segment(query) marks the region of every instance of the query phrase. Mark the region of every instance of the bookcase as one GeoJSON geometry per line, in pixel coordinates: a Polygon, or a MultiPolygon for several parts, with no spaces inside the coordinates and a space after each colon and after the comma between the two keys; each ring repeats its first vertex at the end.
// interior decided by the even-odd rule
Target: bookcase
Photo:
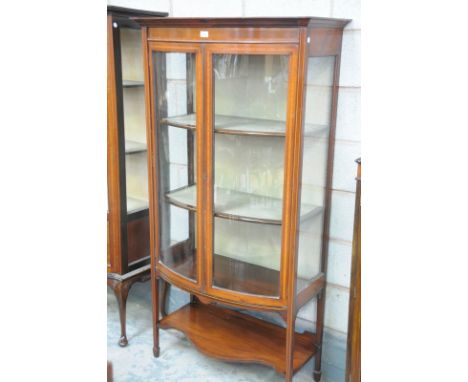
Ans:
{"type": "Polygon", "coordinates": [[[107,261],[107,274],[108,284],[114,291],[118,301],[121,326],[121,337],[118,343],[123,347],[128,343],[125,330],[126,300],[132,284],[137,281],[149,280],[149,238],[147,148],[144,93],[144,71],[142,51],[141,28],[130,18],[138,16],[166,17],[168,13],[152,12],[109,6],[107,6],[107,30],[108,34],[107,55],[108,66],[107,89],[107,120],[108,200],[107,223],[108,240],[107,261]]]}

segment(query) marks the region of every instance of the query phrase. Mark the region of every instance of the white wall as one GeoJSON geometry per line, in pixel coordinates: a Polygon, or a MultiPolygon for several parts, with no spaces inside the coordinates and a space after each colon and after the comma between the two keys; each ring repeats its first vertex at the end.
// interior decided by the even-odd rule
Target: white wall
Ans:
{"type": "MultiPolygon", "coordinates": [[[[344,31],[342,54],[335,154],[335,163],[333,184],[330,238],[329,269],[327,289],[327,303],[325,322],[328,331],[344,339],[347,329],[347,316],[349,293],[350,267],[355,191],[356,158],[360,156],[361,145],[360,130],[360,37],[361,33],[360,10],[360,0],[232,0],[228,1],[207,0],[111,0],[108,4],[168,12],[175,17],[213,17],[224,16],[235,17],[264,16],[314,16],[348,18],[353,20],[344,31]]],[[[300,313],[300,317],[307,320],[313,317],[315,307],[309,306],[300,313]]]]}

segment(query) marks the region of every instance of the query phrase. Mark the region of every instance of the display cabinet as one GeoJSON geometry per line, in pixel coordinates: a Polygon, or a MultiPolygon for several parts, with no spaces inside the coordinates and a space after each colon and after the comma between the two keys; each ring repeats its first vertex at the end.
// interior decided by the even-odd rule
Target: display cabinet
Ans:
{"type": "Polygon", "coordinates": [[[253,362],[272,366],[289,381],[297,370],[315,355],[314,379],[319,382],[321,374],[321,348],[323,333],[328,234],[337,97],[342,31],[349,20],[306,18],[224,18],[220,19],[138,18],[143,33],[147,108],[151,262],[154,330],[154,354],[159,357],[159,329],[174,328],[184,332],[196,347],[206,354],[226,361],[253,362]],[[160,318],[159,278],[190,293],[190,303],[160,318]],[[299,333],[294,329],[298,310],[313,298],[317,305],[316,331],[299,333]],[[246,310],[277,312],[285,324],[280,326],[252,316],[246,310]]]}
{"type": "Polygon", "coordinates": [[[125,326],[126,300],[131,285],[135,282],[149,279],[149,233],[148,208],[147,153],[144,92],[144,72],[143,68],[141,33],[140,26],[130,18],[137,16],[167,16],[167,13],[151,12],[108,6],[107,11],[107,29],[108,33],[107,56],[108,61],[107,100],[108,119],[107,123],[108,195],[107,230],[108,234],[107,267],[107,276],[108,284],[114,291],[118,301],[121,326],[121,336],[119,344],[124,347],[127,343],[125,326]]]}

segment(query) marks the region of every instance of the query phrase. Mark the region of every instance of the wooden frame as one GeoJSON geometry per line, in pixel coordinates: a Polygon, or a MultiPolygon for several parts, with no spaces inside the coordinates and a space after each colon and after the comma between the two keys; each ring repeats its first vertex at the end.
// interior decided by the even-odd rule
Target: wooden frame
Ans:
{"type": "MultiPolygon", "coordinates": [[[[140,18],[135,20],[143,26],[143,40],[144,44],[147,122],[149,150],[148,159],[150,198],[151,269],[152,275],[154,337],[154,354],[159,357],[159,328],[176,328],[184,332],[199,349],[207,354],[225,360],[260,363],[273,366],[279,373],[285,373],[285,381],[291,381],[294,373],[311,357],[315,356],[314,380],[319,381],[321,377],[321,349],[323,336],[325,291],[334,143],[342,30],[349,20],[311,18],[193,19],[166,19],[140,18]],[[253,294],[213,287],[213,224],[214,216],[230,218],[214,211],[213,193],[214,111],[213,103],[212,56],[218,54],[289,55],[289,67],[286,122],[286,132],[272,134],[234,130],[215,131],[227,134],[264,136],[269,135],[284,139],[284,176],[281,226],[281,264],[279,274],[279,292],[277,296],[253,294]],[[322,245],[320,272],[297,294],[296,289],[301,197],[301,176],[305,130],[305,90],[309,57],[335,56],[329,129],[322,245]],[[157,115],[153,56],[153,51],[170,52],[196,52],[196,122],[189,119],[173,120],[165,115],[157,115]],[[197,196],[196,203],[177,200],[174,196],[177,190],[161,191],[158,185],[158,144],[159,137],[158,121],[197,133],[197,196]],[[197,224],[196,282],[173,271],[170,266],[161,262],[161,227],[159,203],[161,199],[195,213],[197,224]],[[192,294],[191,303],[160,319],[158,280],[160,278],[192,294]],[[317,296],[317,333],[297,334],[294,330],[298,309],[317,296]],[[218,305],[279,313],[286,323],[286,329],[270,325],[246,315],[222,308],[218,305]],[[280,339],[270,346],[257,345],[262,348],[256,352],[248,342],[247,332],[254,336],[257,328],[261,343],[274,335],[280,339]]],[[[247,216],[238,216],[239,220],[250,221],[247,216]]],[[[169,249],[177,250],[175,244],[169,249]]]]}
{"type": "Polygon", "coordinates": [[[119,341],[119,346],[126,346],[128,342],[125,329],[126,303],[128,292],[134,282],[148,280],[150,271],[149,242],[149,229],[148,208],[140,208],[132,212],[127,212],[126,172],[125,169],[126,155],[140,153],[147,148],[137,147],[126,153],[124,130],[123,87],[144,86],[144,83],[126,83],[122,77],[122,69],[120,27],[135,29],[140,29],[139,25],[130,18],[137,16],[165,17],[168,13],[151,12],[112,6],[107,6],[107,13],[107,168],[108,202],[107,224],[108,230],[108,247],[107,280],[108,286],[112,288],[118,301],[121,326],[121,337],[119,341]]]}

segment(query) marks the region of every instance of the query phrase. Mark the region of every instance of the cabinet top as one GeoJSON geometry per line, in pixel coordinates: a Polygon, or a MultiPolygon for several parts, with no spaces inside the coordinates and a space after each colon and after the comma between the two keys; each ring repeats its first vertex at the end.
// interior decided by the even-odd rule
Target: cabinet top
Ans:
{"type": "Polygon", "coordinates": [[[166,18],[144,17],[134,17],[133,20],[143,26],[152,27],[162,27],[166,28],[175,27],[241,27],[285,28],[304,27],[344,28],[351,20],[349,19],[341,19],[317,17],[269,17],[235,18],[182,18],[170,17],[166,18]]]}

